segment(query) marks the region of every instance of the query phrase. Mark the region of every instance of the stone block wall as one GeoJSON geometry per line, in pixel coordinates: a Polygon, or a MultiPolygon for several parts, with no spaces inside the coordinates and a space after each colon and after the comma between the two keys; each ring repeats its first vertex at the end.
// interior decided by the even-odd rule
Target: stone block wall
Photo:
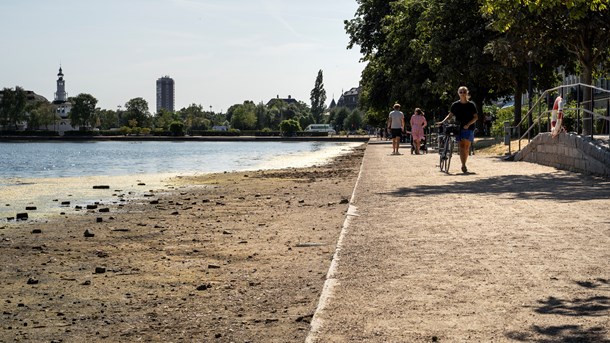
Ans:
{"type": "Polygon", "coordinates": [[[603,146],[594,142],[591,138],[569,133],[561,133],[556,137],[552,137],[550,133],[542,133],[533,138],[528,145],[515,155],[515,161],[524,161],[541,164],[554,167],[559,169],[587,173],[606,177],[610,177],[610,150],[603,146]]]}

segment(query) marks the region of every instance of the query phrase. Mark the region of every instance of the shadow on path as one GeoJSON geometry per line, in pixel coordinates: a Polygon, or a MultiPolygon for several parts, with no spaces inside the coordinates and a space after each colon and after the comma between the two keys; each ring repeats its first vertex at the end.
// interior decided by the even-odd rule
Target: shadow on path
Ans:
{"type": "Polygon", "coordinates": [[[546,173],[535,175],[506,175],[469,181],[460,180],[448,185],[422,185],[414,187],[407,187],[399,188],[395,191],[386,193],[397,197],[418,196],[448,194],[501,194],[518,199],[544,199],[568,202],[578,200],[610,199],[610,181],[585,175],[576,174],[546,173]]]}
{"type": "MultiPolygon", "coordinates": [[[[586,328],[581,325],[544,326],[532,325],[529,332],[521,332],[513,331],[506,334],[508,338],[519,341],[528,342],[563,342],[610,343],[610,341],[607,337],[609,328],[596,326],[586,328]]],[[[610,318],[610,298],[605,296],[594,296],[584,299],[565,300],[550,296],[547,299],[538,301],[539,306],[535,307],[534,312],[545,315],[549,315],[586,317],[589,316],[610,318]]],[[[575,281],[576,284],[586,289],[605,288],[609,286],[609,281],[605,279],[597,279],[592,282],[585,282],[575,281]]]]}

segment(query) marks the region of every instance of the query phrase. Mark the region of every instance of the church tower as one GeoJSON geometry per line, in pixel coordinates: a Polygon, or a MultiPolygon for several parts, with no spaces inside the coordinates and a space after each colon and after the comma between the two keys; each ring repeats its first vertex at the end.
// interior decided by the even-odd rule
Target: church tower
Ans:
{"type": "Polygon", "coordinates": [[[67,101],[67,94],[65,90],[65,82],[63,78],[64,74],[63,74],[61,66],[60,65],[57,82],[57,92],[56,90],[55,96],[54,103],[63,103],[67,101]]]}

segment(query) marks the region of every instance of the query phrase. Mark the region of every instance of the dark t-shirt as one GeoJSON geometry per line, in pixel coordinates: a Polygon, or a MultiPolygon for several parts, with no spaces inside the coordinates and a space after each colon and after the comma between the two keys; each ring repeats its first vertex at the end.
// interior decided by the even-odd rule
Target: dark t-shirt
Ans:
{"type": "MultiPolygon", "coordinates": [[[[471,101],[466,102],[468,103],[462,103],[459,101],[455,101],[451,106],[450,111],[454,116],[459,124],[461,128],[474,118],[474,114],[478,114],[477,113],[476,105],[471,101]]],[[[468,127],[469,130],[475,130],[475,125],[473,124],[468,127]]]]}

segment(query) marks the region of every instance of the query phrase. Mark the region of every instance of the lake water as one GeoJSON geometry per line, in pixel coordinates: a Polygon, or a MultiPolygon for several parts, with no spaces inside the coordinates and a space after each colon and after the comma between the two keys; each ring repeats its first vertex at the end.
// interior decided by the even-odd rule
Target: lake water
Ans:
{"type": "Polygon", "coordinates": [[[162,142],[127,142],[106,141],[102,142],[26,142],[0,143],[0,178],[41,178],[104,175],[111,176],[141,174],[174,173],[204,173],[240,170],[273,169],[291,167],[302,167],[322,162],[358,144],[354,143],[319,142],[162,142]]]}
{"type": "Polygon", "coordinates": [[[70,205],[111,201],[118,191],[125,194],[140,194],[148,190],[166,187],[168,179],[173,176],[233,171],[303,167],[326,163],[332,158],[350,151],[362,143],[320,142],[171,142],[167,141],[135,142],[102,141],[104,142],[0,142],[0,220],[24,211],[27,206],[36,206],[37,210],[29,214],[30,218],[43,217],[49,213],[64,211],[59,205],[64,201],[70,201],[70,205]],[[109,185],[111,190],[93,190],[93,185],[109,185]]]}

